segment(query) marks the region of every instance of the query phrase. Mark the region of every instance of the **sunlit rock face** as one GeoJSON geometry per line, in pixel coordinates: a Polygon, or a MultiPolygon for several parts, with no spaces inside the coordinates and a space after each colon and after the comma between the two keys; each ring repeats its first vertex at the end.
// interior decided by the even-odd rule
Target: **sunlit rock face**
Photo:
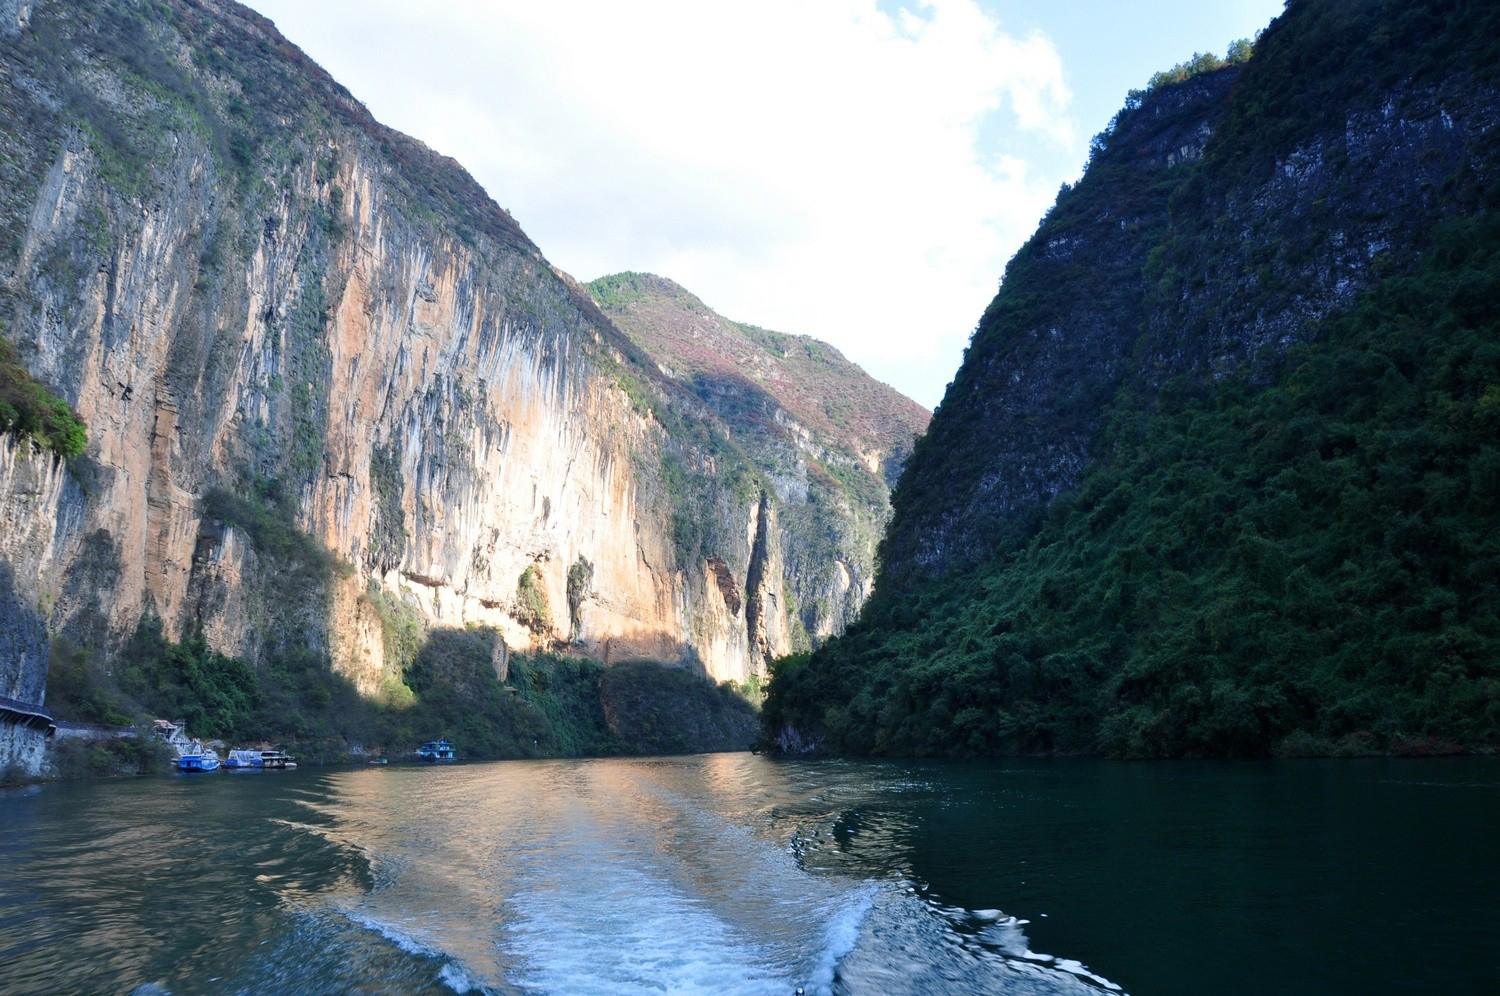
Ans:
{"type": "Polygon", "coordinates": [[[391,676],[391,606],[434,626],[493,625],[508,649],[551,648],[612,661],[644,657],[691,664],[715,679],[745,681],[806,637],[839,630],[868,586],[866,549],[831,551],[847,566],[827,584],[837,595],[802,623],[793,606],[811,558],[783,555],[785,488],[759,468],[694,391],[662,373],[454,162],[374,122],[359,104],[253,12],[218,0],[176,0],[159,9],[91,1],[0,6],[0,75],[0,318],[29,370],[71,402],[89,427],[88,450],[72,467],[6,469],[4,548],[21,598],[50,630],[108,648],[151,612],[174,634],[200,626],[217,649],[255,659],[275,650],[318,653],[370,695],[391,676]]]}
{"type": "Polygon", "coordinates": [[[890,513],[889,490],[931,415],[921,406],[874,379],[827,344],[805,336],[775,332],[724,318],[676,283],[652,274],[622,273],[597,279],[586,287],[605,314],[648,355],[664,375],[692,392],[719,420],[765,482],[765,495],[747,529],[751,550],[762,554],[753,576],[736,581],[719,560],[712,563],[725,606],[734,611],[743,594],[752,645],[763,655],[788,644],[804,649],[842,631],[855,617],[872,590],[877,544],[890,513]]]}

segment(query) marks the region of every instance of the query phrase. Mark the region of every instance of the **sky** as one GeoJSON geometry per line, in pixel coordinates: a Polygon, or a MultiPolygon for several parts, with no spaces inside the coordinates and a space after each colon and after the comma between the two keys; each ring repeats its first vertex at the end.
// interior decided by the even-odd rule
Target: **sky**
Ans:
{"type": "Polygon", "coordinates": [[[462,163],[554,263],[582,281],[629,269],[672,278],[730,319],[827,340],[869,372],[931,408],[938,403],[1010,257],[1026,241],[1063,183],[1078,179],[1090,140],[1153,72],[1256,33],[1283,9],[1280,0],[426,0],[248,0],[383,121],[462,163]]]}

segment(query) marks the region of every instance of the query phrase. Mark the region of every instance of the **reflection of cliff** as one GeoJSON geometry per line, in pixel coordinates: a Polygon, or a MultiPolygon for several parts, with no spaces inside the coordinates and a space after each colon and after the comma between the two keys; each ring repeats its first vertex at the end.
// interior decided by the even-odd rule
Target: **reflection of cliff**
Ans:
{"type": "Polygon", "coordinates": [[[27,367],[69,399],[89,426],[90,442],[70,484],[62,466],[25,471],[42,493],[3,500],[17,591],[52,631],[105,647],[153,611],[173,634],[195,621],[218,649],[252,658],[286,647],[323,654],[365,690],[378,688],[392,666],[391,606],[433,625],[494,625],[512,648],[561,645],[608,660],[642,656],[694,661],[714,677],[744,680],[789,645],[787,578],[776,535],[756,535],[770,486],[694,394],[660,374],[455,163],[382,126],[260,17],[225,0],[183,0],[158,8],[87,1],[0,7],[5,86],[0,93],[0,316],[27,367]],[[344,566],[301,570],[300,532],[344,566]],[[742,605],[725,602],[719,568],[743,594],[742,605]],[[587,584],[569,584],[570,568],[589,564],[587,584]],[[521,602],[550,606],[544,619],[521,602]]]}

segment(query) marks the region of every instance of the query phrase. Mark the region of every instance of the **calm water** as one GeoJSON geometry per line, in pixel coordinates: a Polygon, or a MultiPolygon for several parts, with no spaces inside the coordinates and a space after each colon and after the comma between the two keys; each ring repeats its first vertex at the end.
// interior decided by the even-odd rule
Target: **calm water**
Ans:
{"type": "Polygon", "coordinates": [[[699,757],[224,774],[51,786],[0,794],[0,990],[7,992],[692,992],[897,994],[931,992],[1335,993],[1492,991],[1500,961],[1500,760],[1130,764],[1072,760],[968,764],[784,762],[737,754],[699,757]]]}

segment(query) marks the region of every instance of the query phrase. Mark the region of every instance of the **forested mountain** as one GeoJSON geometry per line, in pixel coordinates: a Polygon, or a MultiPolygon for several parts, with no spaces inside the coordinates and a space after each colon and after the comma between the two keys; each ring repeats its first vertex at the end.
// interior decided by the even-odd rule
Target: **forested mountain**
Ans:
{"type": "Polygon", "coordinates": [[[846,637],[777,665],[765,717],[781,743],[876,753],[1102,752],[1122,756],[1223,756],[1449,750],[1493,746],[1500,737],[1500,246],[1497,116],[1500,112],[1500,7],[1461,0],[1292,0],[1242,64],[1166,73],[1131,98],[1095,144],[1085,175],[1059,199],[1009,267],[948,392],[899,482],[874,598],[846,637]]]}

